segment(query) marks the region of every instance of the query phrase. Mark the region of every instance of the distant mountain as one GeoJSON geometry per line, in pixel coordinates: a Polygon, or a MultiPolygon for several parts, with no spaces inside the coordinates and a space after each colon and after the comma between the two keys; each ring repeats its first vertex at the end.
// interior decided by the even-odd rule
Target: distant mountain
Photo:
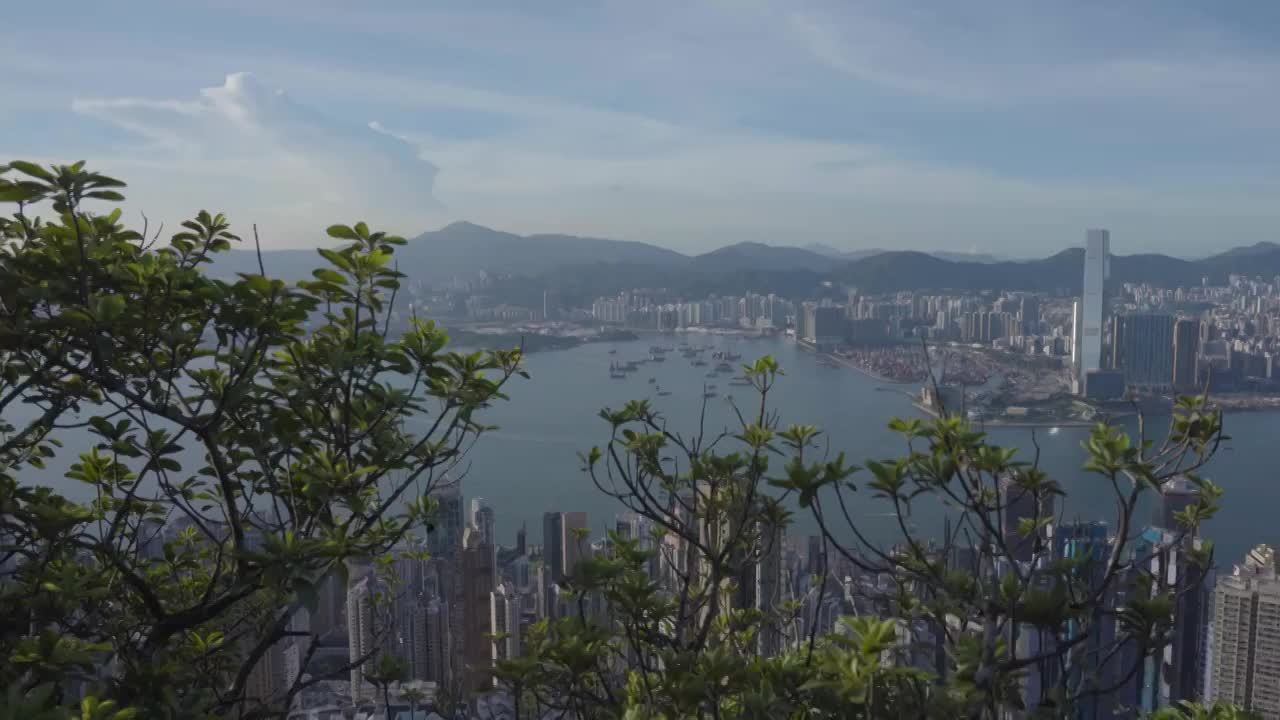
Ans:
{"type": "MultiPolygon", "coordinates": [[[[677,252],[640,242],[611,240],[552,234],[522,236],[495,230],[468,222],[456,222],[435,231],[429,231],[408,240],[405,246],[397,250],[395,258],[400,270],[415,280],[436,281],[459,275],[472,275],[481,272],[536,275],[560,266],[586,262],[631,263],[664,267],[687,264],[690,258],[677,252]]],[[[263,253],[268,273],[287,280],[309,277],[312,270],[324,264],[314,250],[284,250],[263,253]]],[[[215,263],[214,273],[222,275],[232,275],[238,272],[258,273],[256,253],[241,250],[228,253],[215,263]]]]}
{"type": "Polygon", "coordinates": [[[838,266],[837,259],[802,248],[782,246],[772,246],[754,242],[741,242],[693,258],[694,269],[718,272],[735,272],[761,270],[774,271],[793,271],[830,272],[838,266]]]}
{"type": "MultiPolygon", "coordinates": [[[[852,250],[842,250],[820,243],[811,243],[801,248],[831,258],[836,258],[848,261],[853,261],[892,251],[877,248],[852,250]]],[[[993,255],[982,253],[962,253],[946,251],[932,251],[925,253],[936,258],[957,262],[968,262],[991,263],[998,262],[1001,260],[993,255]]]]}
{"type": "Polygon", "coordinates": [[[401,270],[416,279],[431,280],[475,272],[538,274],[556,267],[588,261],[612,263],[634,263],[662,267],[686,264],[689,258],[676,252],[641,242],[610,240],[563,235],[536,235],[524,236],[498,231],[468,222],[456,222],[436,231],[427,232],[409,240],[406,246],[397,252],[401,270]]]}
{"type": "Polygon", "coordinates": [[[1001,259],[993,255],[984,253],[967,253],[943,251],[932,251],[928,253],[936,258],[958,262],[970,262],[987,264],[1001,262],[1001,259]]]}
{"type": "Polygon", "coordinates": [[[1280,244],[1266,241],[1262,241],[1248,246],[1240,246],[1206,259],[1216,259],[1221,260],[1227,258],[1264,256],[1280,251],[1280,244]]]}
{"type": "MultiPolygon", "coordinates": [[[[985,254],[875,250],[841,251],[819,243],[801,248],[741,242],[693,257],[646,243],[550,234],[522,236],[460,221],[411,239],[395,254],[400,270],[413,279],[431,282],[483,271],[527,277],[522,293],[539,295],[541,287],[564,287],[583,293],[604,294],[628,287],[665,287],[691,292],[731,292],[734,288],[797,295],[813,293],[824,280],[855,286],[866,292],[936,289],[974,290],[991,289],[1079,292],[1082,279],[1083,249],[1072,248],[1046,258],[1026,261],[1002,261],[985,254]]],[[[1280,243],[1261,242],[1192,261],[1156,254],[1113,256],[1111,265],[1113,282],[1143,282],[1166,286],[1198,284],[1204,276],[1214,283],[1224,283],[1229,274],[1272,277],[1280,274],[1280,243]]],[[[291,281],[307,277],[324,262],[313,249],[263,252],[263,263],[269,275],[291,281]]],[[[239,250],[221,255],[211,269],[216,276],[258,272],[258,258],[255,252],[239,250]]]]}
{"type": "MultiPolygon", "coordinates": [[[[963,290],[996,289],[1081,292],[1084,249],[1073,248],[1044,259],[1018,262],[1006,261],[986,263],[950,261],[920,252],[889,252],[850,262],[836,273],[833,278],[869,292],[927,289],[952,289],[963,290]]],[[[1196,285],[1206,276],[1211,283],[1222,284],[1230,274],[1271,277],[1280,274],[1280,245],[1262,243],[1246,248],[1237,248],[1200,260],[1190,261],[1159,254],[1113,255],[1111,261],[1111,282],[1147,283],[1167,287],[1196,285]]]]}

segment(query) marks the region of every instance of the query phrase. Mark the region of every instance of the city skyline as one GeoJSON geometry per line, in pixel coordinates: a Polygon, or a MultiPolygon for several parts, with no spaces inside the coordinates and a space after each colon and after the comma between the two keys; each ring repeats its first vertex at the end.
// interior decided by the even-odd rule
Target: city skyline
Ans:
{"type": "Polygon", "coordinates": [[[898,247],[1022,256],[1074,244],[1078,226],[1110,226],[1132,251],[1164,251],[1186,256],[1275,238],[1276,154],[1270,139],[1280,55],[1272,35],[1277,9],[1263,2],[1204,7],[1175,3],[1049,8],[991,2],[910,9],[886,2],[819,2],[801,9],[770,3],[652,5],[642,11],[619,4],[562,7],[376,4],[355,10],[335,3],[144,3],[76,12],[30,4],[17,8],[0,57],[11,68],[0,88],[24,101],[0,112],[6,157],[68,161],[80,159],[129,180],[136,205],[171,228],[199,204],[227,211],[238,224],[258,223],[266,247],[304,247],[323,240],[314,228],[359,217],[407,236],[461,218],[518,232],[556,232],[652,241],[693,253],[738,240],[826,243],[844,249],[898,247]],[[92,63],[48,54],[55,40],[73,39],[92,63]]]}

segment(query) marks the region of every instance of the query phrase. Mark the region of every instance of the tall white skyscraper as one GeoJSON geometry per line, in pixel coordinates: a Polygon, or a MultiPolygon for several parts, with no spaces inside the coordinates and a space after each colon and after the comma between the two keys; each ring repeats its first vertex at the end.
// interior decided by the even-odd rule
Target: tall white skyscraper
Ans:
{"type": "Polygon", "coordinates": [[[1071,353],[1071,360],[1074,376],[1079,378],[1080,356],[1081,307],[1081,302],[1077,300],[1072,303],[1071,353]]]}
{"type": "Polygon", "coordinates": [[[1102,368],[1102,357],[1103,323],[1106,297],[1105,290],[1106,279],[1109,274],[1109,252],[1110,238],[1109,231],[1104,229],[1087,229],[1079,331],[1075,334],[1079,337],[1080,345],[1077,368],[1082,388],[1088,372],[1102,368]]]}

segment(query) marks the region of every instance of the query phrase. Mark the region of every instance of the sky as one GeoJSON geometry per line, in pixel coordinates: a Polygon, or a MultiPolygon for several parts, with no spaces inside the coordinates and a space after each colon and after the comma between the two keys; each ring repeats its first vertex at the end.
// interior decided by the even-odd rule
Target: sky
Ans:
{"type": "Polygon", "coordinates": [[[646,241],[686,252],[702,252],[733,242],[975,252],[1030,258],[1082,244],[1086,227],[1108,227],[1115,253],[1162,252],[1191,258],[1280,236],[1280,2],[970,0],[966,2],[740,0],[717,2],[457,1],[226,0],[85,2],[19,3],[6,10],[0,42],[0,158],[62,163],[80,159],[129,183],[127,216],[174,224],[202,209],[226,211],[243,234],[256,222],[265,248],[321,244],[327,224],[360,221],[407,237],[461,219],[517,233],[555,232],[646,241]]]}

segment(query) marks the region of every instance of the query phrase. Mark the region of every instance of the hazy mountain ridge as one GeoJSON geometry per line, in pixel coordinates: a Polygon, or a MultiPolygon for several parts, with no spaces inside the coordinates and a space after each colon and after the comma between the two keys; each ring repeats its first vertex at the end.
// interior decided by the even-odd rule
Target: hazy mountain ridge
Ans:
{"type": "MultiPolygon", "coordinates": [[[[854,261],[893,251],[880,248],[849,250],[842,250],[820,243],[810,243],[801,248],[827,257],[850,261],[854,261]]],[[[924,253],[936,258],[960,262],[967,262],[990,263],[1000,262],[1001,258],[985,253],[969,253],[937,250],[924,253]]]]}
{"type": "MultiPolygon", "coordinates": [[[[430,282],[485,272],[533,277],[549,287],[570,286],[581,292],[609,292],[611,288],[650,286],[729,292],[731,283],[751,283],[737,289],[798,293],[826,279],[854,286],[866,292],[937,289],[975,290],[992,289],[1080,292],[1083,248],[1071,248],[1043,259],[1020,261],[999,260],[980,254],[869,250],[842,252],[821,244],[798,248],[742,241],[694,257],[644,242],[612,240],[556,234],[516,235],[460,221],[410,239],[396,254],[397,267],[412,279],[430,282]],[[589,281],[573,282],[574,276],[589,273],[589,281]]],[[[1159,254],[1117,255],[1112,257],[1112,277],[1115,282],[1145,282],[1166,286],[1198,284],[1203,276],[1218,284],[1234,273],[1271,277],[1280,273],[1280,243],[1262,242],[1191,261],[1159,254]]],[[[324,263],[314,250],[265,251],[262,258],[268,274],[290,280],[304,278],[324,263]]],[[[256,253],[242,250],[220,256],[212,271],[219,275],[259,272],[256,253]]]]}

